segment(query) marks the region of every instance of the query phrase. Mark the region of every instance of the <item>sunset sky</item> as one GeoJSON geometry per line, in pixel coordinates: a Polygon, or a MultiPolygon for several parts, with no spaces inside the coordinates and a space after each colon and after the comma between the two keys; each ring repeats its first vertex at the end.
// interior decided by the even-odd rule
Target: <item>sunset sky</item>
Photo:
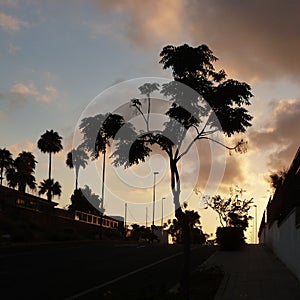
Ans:
{"type": "MultiPolygon", "coordinates": [[[[242,154],[226,155],[226,170],[218,191],[228,195],[230,187],[238,186],[247,191],[241,197],[253,197],[258,207],[258,217],[259,223],[271,192],[266,179],[270,172],[289,166],[299,146],[300,116],[300,21],[299,16],[300,2],[295,0],[252,1],[180,0],[141,1],[135,0],[112,1],[90,0],[84,1],[76,0],[70,1],[0,0],[0,121],[1,125],[0,148],[6,147],[16,156],[21,150],[32,151],[38,162],[36,173],[37,183],[47,177],[48,157],[37,149],[37,139],[47,130],[53,129],[63,137],[64,150],[53,158],[53,177],[61,183],[63,190],[61,198],[56,200],[61,208],[67,206],[74,187],[74,173],[65,166],[67,152],[72,148],[73,134],[80,117],[96,96],[118,83],[142,77],[172,78],[170,72],[163,70],[159,63],[159,54],[164,46],[187,43],[194,46],[206,43],[219,59],[216,67],[224,68],[229,77],[250,83],[253,95],[249,109],[254,118],[251,127],[243,138],[248,141],[248,153],[242,154]]],[[[107,190],[105,202],[106,213],[112,215],[124,215],[124,202],[128,203],[128,223],[145,222],[145,208],[148,207],[148,223],[152,220],[152,197],[153,167],[150,160],[150,169],[140,171],[135,167],[135,172],[146,172],[145,181],[140,188],[126,182],[126,175],[118,173],[110,166],[107,170],[107,190]]],[[[209,172],[205,165],[199,169],[192,169],[193,158],[182,164],[182,173],[189,169],[190,173],[183,174],[184,181],[183,196],[189,202],[189,209],[200,209],[204,231],[213,233],[218,222],[216,215],[203,208],[198,196],[189,193],[196,184],[197,172],[209,172]]],[[[155,164],[161,157],[155,155],[151,162],[162,168],[157,178],[157,200],[165,196],[165,221],[172,212],[172,201],[169,189],[167,167],[162,163],[155,164]]],[[[101,170],[98,176],[90,179],[82,173],[80,185],[88,184],[96,194],[101,194],[101,170]]],[[[157,202],[157,222],[159,225],[161,202],[157,202]]],[[[120,104],[112,101],[109,106],[114,109],[120,104]]]]}

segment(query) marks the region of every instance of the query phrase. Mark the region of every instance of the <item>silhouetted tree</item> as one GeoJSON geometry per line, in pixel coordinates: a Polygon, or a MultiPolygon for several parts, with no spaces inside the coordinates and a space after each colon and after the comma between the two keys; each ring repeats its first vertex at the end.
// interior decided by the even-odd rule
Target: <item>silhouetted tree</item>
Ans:
{"type": "MultiPolygon", "coordinates": [[[[194,241],[198,239],[198,243],[200,241],[201,237],[203,234],[201,229],[200,216],[198,212],[193,210],[187,210],[187,205],[185,202],[183,205],[184,210],[183,211],[186,217],[188,224],[190,230],[192,234],[192,240],[194,241]]],[[[171,235],[173,239],[176,243],[181,243],[183,242],[182,237],[182,227],[177,219],[173,219],[173,221],[169,220],[168,225],[168,231],[171,235]]]]}
{"type": "Polygon", "coordinates": [[[101,214],[100,207],[101,200],[99,196],[93,193],[89,186],[85,185],[84,188],[74,190],[70,200],[71,200],[71,204],[70,204],[68,209],[71,211],[80,211],[82,212],[94,214],[99,216],[103,214],[103,210],[101,214]]]}
{"type": "Polygon", "coordinates": [[[57,180],[55,183],[53,179],[46,179],[42,181],[39,186],[39,195],[45,194],[46,192],[48,201],[52,201],[52,197],[56,196],[60,197],[62,192],[61,187],[61,186],[57,180]]]}
{"type": "Polygon", "coordinates": [[[75,171],[75,190],[79,189],[78,188],[78,180],[79,170],[81,166],[84,169],[88,163],[88,156],[84,150],[78,147],[77,149],[72,149],[67,155],[66,164],[69,168],[73,169],[74,167],[75,171]]]}
{"type": "Polygon", "coordinates": [[[11,168],[7,169],[6,176],[8,183],[10,187],[14,188],[18,187],[18,191],[25,192],[27,186],[32,190],[36,189],[36,184],[34,175],[35,171],[36,163],[34,155],[30,152],[22,151],[14,161],[11,168]]]}
{"type": "Polygon", "coordinates": [[[50,181],[51,177],[51,155],[57,153],[63,149],[63,147],[61,143],[62,139],[62,137],[60,137],[58,133],[51,130],[49,132],[47,129],[45,133],[41,135],[40,139],[38,140],[37,147],[44,153],[49,153],[49,176],[48,178],[50,181]]]}
{"type": "MultiPolygon", "coordinates": [[[[252,117],[244,107],[250,105],[251,89],[249,85],[232,79],[228,79],[224,70],[216,71],[213,65],[217,59],[205,44],[195,48],[185,44],[179,47],[171,46],[165,46],[160,54],[164,70],[171,68],[174,80],[162,86],[161,93],[170,99],[170,108],[165,114],[170,120],[164,124],[164,130],[150,130],[149,125],[149,120],[145,117],[142,109],[139,110],[145,121],[147,131],[134,133],[134,127],[129,125],[130,135],[120,138],[113,156],[115,166],[122,165],[126,167],[143,162],[150,154],[155,143],[168,155],[171,178],[171,187],[176,217],[182,229],[182,235],[184,243],[185,262],[182,274],[181,286],[183,293],[188,300],[189,296],[188,288],[190,247],[190,234],[188,218],[184,213],[180,205],[180,195],[181,189],[178,163],[189,151],[197,141],[206,140],[213,141],[229,149],[242,151],[244,143],[242,140],[233,147],[226,146],[214,139],[213,132],[222,132],[229,137],[236,133],[244,133],[251,124],[252,117]],[[197,133],[186,149],[180,149],[189,129],[197,133]],[[190,89],[183,88],[183,84],[198,93],[191,93],[190,89]]],[[[139,107],[143,104],[132,98],[132,106],[139,107]]]]}
{"type": "Polygon", "coordinates": [[[282,170],[275,171],[270,174],[268,180],[272,188],[275,190],[277,189],[277,187],[281,186],[286,176],[288,171],[285,169],[280,169],[282,170]]]}
{"type": "Polygon", "coordinates": [[[113,139],[119,130],[124,124],[124,120],[122,116],[115,114],[108,113],[104,115],[100,114],[90,117],[85,118],[81,121],[80,128],[83,135],[83,141],[81,147],[87,151],[91,155],[92,159],[98,159],[101,153],[103,155],[102,176],[102,194],[101,196],[102,200],[101,205],[102,205],[101,209],[103,210],[104,200],[104,187],[105,177],[106,155],[107,147],[111,146],[110,145],[110,140],[113,139]]]}
{"type": "Polygon", "coordinates": [[[0,185],[2,185],[3,177],[4,170],[5,171],[12,167],[14,161],[13,160],[11,152],[5,148],[1,149],[0,150],[0,185]]]}
{"type": "Polygon", "coordinates": [[[253,217],[249,216],[249,211],[253,202],[253,198],[249,199],[241,199],[241,189],[236,191],[236,195],[232,194],[229,198],[224,198],[219,195],[214,196],[211,198],[206,198],[205,202],[207,206],[213,209],[218,214],[220,223],[222,227],[239,227],[246,231],[249,221],[253,217]]]}

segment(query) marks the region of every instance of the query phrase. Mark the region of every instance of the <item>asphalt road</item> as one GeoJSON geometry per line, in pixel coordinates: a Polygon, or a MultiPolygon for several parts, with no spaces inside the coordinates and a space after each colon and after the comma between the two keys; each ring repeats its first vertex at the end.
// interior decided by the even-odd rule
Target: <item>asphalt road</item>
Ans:
{"type": "MultiPolygon", "coordinates": [[[[134,290],[139,290],[148,293],[161,289],[168,289],[178,282],[182,266],[182,247],[178,245],[162,245],[158,244],[146,245],[140,245],[135,243],[91,242],[76,242],[72,243],[59,243],[43,245],[10,247],[0,247],[0,296],[1,300],[12,299],[44,299],[66,300],[77,299],[101,299],[103,294],[108,293],[130,294],[134,290]]],[[[192,255],[192,268],[196,267],[215,251],[212,247],[198,247],[193,248],[192,255]]]]}

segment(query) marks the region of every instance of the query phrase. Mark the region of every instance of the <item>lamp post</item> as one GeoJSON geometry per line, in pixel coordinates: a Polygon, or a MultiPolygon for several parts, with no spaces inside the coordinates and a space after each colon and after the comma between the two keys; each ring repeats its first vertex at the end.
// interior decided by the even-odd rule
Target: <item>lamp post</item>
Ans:
{"type": "Polygon", "coordinates": [[[153,192],[153,214],[152,227],[152,231],[154,231],[154,227],[155,211],[155,195],[156,179],[156,175],[160,173],[158,172],[153,172],[154,177],[153,192]]]}
{"type": "Polygon", "coordinates": [[[255,228],[253,228],[255,235],[254,243],[257,243],[257,234],[258,236],[257,227],[257,205],[255,204],[252,206],[255,207],[255,228]]]}

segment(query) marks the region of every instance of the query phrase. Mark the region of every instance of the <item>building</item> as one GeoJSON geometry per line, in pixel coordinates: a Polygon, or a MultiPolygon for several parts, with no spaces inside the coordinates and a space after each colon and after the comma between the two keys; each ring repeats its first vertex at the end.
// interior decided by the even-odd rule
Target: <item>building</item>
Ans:
{"type": "Polygon", "coordinates": [[[278,186],[272,198],[270,199],[262,219],[258,233],[259,237],[259,242],[269,247],[281,260],[297,277],[300,281],[300,146],[282,184],[283,185],[278,186]]]}

